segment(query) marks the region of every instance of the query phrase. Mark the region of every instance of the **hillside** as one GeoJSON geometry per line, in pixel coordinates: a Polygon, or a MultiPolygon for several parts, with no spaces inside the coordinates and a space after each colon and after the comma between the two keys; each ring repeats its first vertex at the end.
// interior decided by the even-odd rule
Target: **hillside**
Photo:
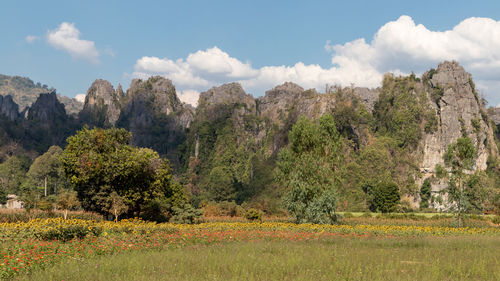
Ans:
{"type": "MultiPolygon", "coordinates": [[[[46,84],[43,85],[39,82],[35,84],[31,79],[19,76],[8,76],[0,74],[0,95],[6,96],[7,95],[11,95],[21,111],[33,104],[41,93],[51,92],[54,88],[49,88],[46,84]]],[[[76,114],[83,108],[83,104],[75,99],[64,96],[57,95],[58,99],[63,103],[68,114],[76,114]]]]}
{"type": "Polygon", "coordinates": [[[256,98],[249,94],[237,83],[230,83],[211,88],[200,95],[197,109],[179,101],[175,87],[169,79],[158,76],[146,80],[134,79],[126,93],[119,84],[116,89],[107,81],[98,79],[89,87],[83,109],[76,118],[67,115],[54,93],[41,95],[24,117],[9,97],[0,100],[0,112],[4,121],[1,128],[3,139],[1,149],[4,159],[24,153],[34,155],[42,153],[51,145],[65,146],[64,139],[83,126],[108,128],[119,127],[132,131],[132,144],[139,147],[149,147],[170,160],[176,176],[186,188],[194,206],[211,201],[234,201],[239,204],[249,204],[270,213],[281,210],[281,198],[289,189],[277,179],[277,169],[285,159],[286,151],[290,151],[290,132],[295,128],[307,130],[306,142],[314,138],[315,125],[322,116],[332,115],[336,133],[340,136],[335,150],[338,155],[331,176],[335,181],[340,210],[363,211],[373,208],[371,200],[375,188],[382,182],[393,182],[399,189],[402,208],[415,209],[424,206],[438,210],[448,209],[445,192],[451,167],[445,160],[445,155],[451,145],[461,139],[468,139],[474,148],[473,163],[468,173],[473,174],[478,186],[485,194],[475,208],[486,212],[494,207],[500,181],[500,173],[495,133],[496,129],[475,89],[471,76],[457,62],[445,62],[418,77],[414,75],[403,77],[386,74],[379,89],[333,87],[323,94],[288,82],[267,91],[264,96],[256,98]],[[424,194],[421,188],[427,184],[431,189],[424,194]]]}

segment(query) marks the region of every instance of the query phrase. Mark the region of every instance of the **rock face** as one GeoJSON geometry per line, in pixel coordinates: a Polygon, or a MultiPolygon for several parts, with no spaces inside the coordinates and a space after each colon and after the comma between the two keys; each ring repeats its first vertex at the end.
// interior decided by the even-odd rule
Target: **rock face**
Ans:
{"type": "Polygon", "coordinates": [[[127,103],[126,107],[138,102],[148,104],[154,113],[169,114],[177,111],[182,108],[182,103],[177,97],[175,88],[171,80],[169,80],[160,76],[154,76],[145,81],[138,79],[134,79],[131,83],[130,87],[127,92],[127,103]]]}
{"type": "Polygon", "coordinates": [[[18,106],[13,100],[11,95],[4,96],[1,96],[0,94],[0,114],[4,116],[11,121],[14,121],[21,117],[18,106]]]}
{"type": "MultiPolygon", "coordinates": [[[[6,96],[11,95],[15,103],[18,104],[19,108],[23,111],[34,103],[41,93],[46,93],[51,91],[47,85],[43,85],[40,83],[35,83],[30,79],[26,77],[16,76],[9,76],[0,74],[0,95],[6,96]]],[[[59,101],[65,105],[66,112],[69,114],[76,114],[83,109],[83,104],[75,99],[60,95],[58,95],[59,101]]]]}
{"type": "Polygon", "coordinates": [[[49,93],[41,94],[34,104],[28,109],[27,119],[31,121],[35,121],[40,122],[42,126],[50,126],[53,124],[64,122],[66,121],[68,117],[66,113],[64,105],[58,101],[55,91],[49,93]]]}
{"type": "Polygon", "coordinates": [[[495,125],[500,125],[500,108],[498,107],[491,107],[489,108],[488,109],[488,115],[495,125]]]}
{"type": "Polygon", "coordinates": [[[227,83],[229,84],[224,84],[218,87],[214,87],[205,92],[201,92],[198,103],[200,108],[207,107],[211,105],[222,104],[242,104],[247,105],[248,108],[255,106],[255,99],[250,95],[245,92],[239,83],[227,83]]]}
{"type": "Polygon", "coordinates": [[[375,102],[378,100],[379,93],[379,89],[371,89],[363,87],[355,87],[353,90],[353,94],[358,97],[368,110],[371,112],[373,111],[375,102]]]}
{"type": "Polygon", "coordinates": [[[87,124],[99,127],[105,127],[114,126],[120,115],[120,101],[123,96],[123,92],[120,85],[116,92],[112,85],[107,81],[98,78],[90,87],[87,92],[83,109],[79,114],[80,120],[87,124]]]}
{"type": "Polygon", "coordinates": [[[166,155],[173,164],[177,165],[179,160],[176,151],[177,146],[185,140],[185,129],[189,126],[193,119],[194,113],[191,107],[187,106],[181,102],[177,96],[175,88],[171,81],[159,76],[155,76],[146,80],[134,79],[131,84],[126,95],[122,100],[122,109],[119,117],[116,126],[125,128],[131,131],[133,136],[132,142],[138,146],[149,147],[153,148],[161,154],[166,155]]]}
{"type": "MultiPolygon", "coordinates": [[[[432,87],[441,92],[441,97],[433,101],[431,98],[431,105],[436,111],[438,118],[438,129],[433,133],[424,135],[423,146],[423,160],[421,166],[421,170],[425,178],[433,174],[437,164],[444,166],[443,156],[449,144],[455,141],[462,136],[467,136],[471,138],[477,150],[477,158],[475,162],[474,170],[485,170],[487,167],[487,159],[489,154],[497,155],[497,152],[492,129],[487,121],[486,112],[478,97],[473,85],[470,74],[465,71],[457,62],[445,62],[440,64],[430,80],[432,87]]],[[[433,187],[434,190],[442,188],[442,186],[433,187]]]]}

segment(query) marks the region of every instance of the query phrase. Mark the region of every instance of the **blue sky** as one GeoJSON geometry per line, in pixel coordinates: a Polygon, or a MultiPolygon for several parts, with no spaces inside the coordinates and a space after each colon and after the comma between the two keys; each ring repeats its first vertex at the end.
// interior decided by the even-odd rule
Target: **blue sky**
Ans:
{"type": "Polygon", "coordinates": [[[500,103],[500,27],[500,1],[236,1],[67,1],[5,1],[0,6],[0,74],[25,76],[56,88],[59,93],[69,96],[84,93],[95,79],[103,78],[115,85],[121,83],[126,90],[132,78],[160,74],[173,80],[183,100],[195,104],[199,92],[224,82],[239,81],[247,91],[257,96],[276,85],[286,81],[296,82],[304,87],[323,89],[325,83],[377,87],[383,73],[389,71],[404,74],[411,72],[421,73],[445,59],[457,59],[472,75],[492,106],[500,103]]]}

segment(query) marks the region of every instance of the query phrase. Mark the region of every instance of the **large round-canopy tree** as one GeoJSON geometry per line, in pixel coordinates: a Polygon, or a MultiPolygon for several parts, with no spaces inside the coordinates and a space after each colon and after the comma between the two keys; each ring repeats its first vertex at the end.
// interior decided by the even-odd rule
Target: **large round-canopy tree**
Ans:
{"type": "Polygon", "coordinates": [[[130,145],[131,134],[124,129],[91,129],[84,128],[75,135],[68,138],[68,144],[62,155],[62,160],[66,176],[73,185],[84,209],[105,214],[108,213],[111,193],[116,192],[127,206],[127,216],[138,216],[143,208],[153,200],[161,200],[167,203],[171,208],[183,205],[186,200],[182,187],[172,179],[172,171],[167,160],[161,159],[157,152],[150,149],[134,147],[130,145]]]}

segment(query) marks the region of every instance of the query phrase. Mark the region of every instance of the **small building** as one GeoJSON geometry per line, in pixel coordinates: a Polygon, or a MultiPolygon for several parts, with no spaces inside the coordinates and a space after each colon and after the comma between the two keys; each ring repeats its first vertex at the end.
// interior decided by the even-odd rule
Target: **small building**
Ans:
{"type": "Polygon", "coordinates": [[[8,209],[20,209],[24,208],[23,203],[23,202],[19,200],[17,195],[13,194],[9,194],[5,197],[7,197],[7,201],[5,205],[1,206],[8,209]]]}

